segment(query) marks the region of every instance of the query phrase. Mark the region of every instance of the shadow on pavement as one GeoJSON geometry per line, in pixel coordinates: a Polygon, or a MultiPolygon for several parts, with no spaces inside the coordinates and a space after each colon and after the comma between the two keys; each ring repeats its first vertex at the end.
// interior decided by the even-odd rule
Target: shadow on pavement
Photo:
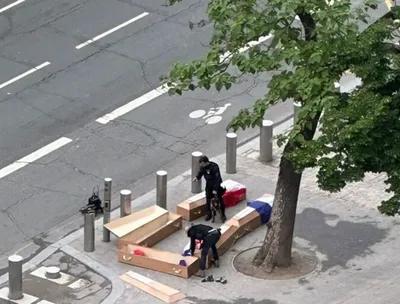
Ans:
{"type": "Polygon", "coordinates": [[[332,214],[327,214],[317,209],[311,208],[306,208],[303,212],[297,215],[296,220],[295,235],[310,242],[316,246],[318,251],[326,255],[328,260],[322,262],[322,271],[325,271],[335,266],[340,266],[347,269],[347,262],[358,256],[365,256],[374,253],[370,248],[374,245],[382,241],[388,235],[388,230],[379,228],[374,223],[368,222],[359,222],[339,221],[334,225],[328,225],[326,221],[338,220],[339,216],[332,214]]]}

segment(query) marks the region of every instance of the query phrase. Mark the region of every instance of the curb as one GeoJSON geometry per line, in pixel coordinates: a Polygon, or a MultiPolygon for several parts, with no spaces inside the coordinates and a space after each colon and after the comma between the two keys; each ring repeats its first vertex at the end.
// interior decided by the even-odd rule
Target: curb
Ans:
{"type": "MultiPolygon", "coordinates": [[[[27,262],[23,264],[23,272],[31,270],[48,258],[57,251],[60,250],[74,258],[95,271],[102,276],[110,280],[112,285],[111,293],[100,303],[108,304],[112,304],[122,296],[125,290],[125,286],[114,271],[104,266],[84,253],[81,252],[69,245],[74,241],[83,236],[83,227],[82,227],[50,245],[43,250],[27,262]]],[[[292,114],[286,118],[280,121],[274,126],[273,132],[274,136],[282,133],[293,125],[292,114]]],[[[131,201],[131,205],[137,207],[142,207],[148,200],[156,195],[156,187],[154,189],[131,201]]],[[[167,187],[174,187],[191,176],[191,168],[177,176],[167,182],[167,187]]],[[[238,144],[238,155],[247,149],[246,145],[250,143],[258,137],[259,137],[259,134],[249,138],[238,144]]],[[[0,285],[2,285],[8,281],[8,272],[0,277],[0,285]]],[[[95,222],[95,228],[103,226],[103,218],[98,218],[95,222]]],[[[119,208],[118,207],[111,211],[111,218],[115,218],[119,212],[119,208]]],[[[226,154],[224,153],[216,156],[215,158],[219,158],[226,154]]]]}

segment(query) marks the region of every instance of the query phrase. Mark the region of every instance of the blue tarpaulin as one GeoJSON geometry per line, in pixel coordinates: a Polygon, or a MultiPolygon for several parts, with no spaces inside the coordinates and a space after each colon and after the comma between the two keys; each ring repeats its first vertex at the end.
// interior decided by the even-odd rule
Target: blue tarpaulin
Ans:
{"type": "Polygon", "coordinates": [[[249,202],[248,202],[247,206],[254,208],[260,215],[260,216],[262,223],[266,224],[269,220],[271,216],[272,206],[268,202],[257,200],[249,202]]]}

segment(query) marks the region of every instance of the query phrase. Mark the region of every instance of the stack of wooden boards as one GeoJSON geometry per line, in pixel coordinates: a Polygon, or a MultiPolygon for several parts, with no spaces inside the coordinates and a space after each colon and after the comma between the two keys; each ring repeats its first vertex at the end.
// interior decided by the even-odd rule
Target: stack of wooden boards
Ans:
{"type": "MultiPolygon", "coordinates": [[[[184,256],[180,253],[169,252],[153,248],[149,248],[182,228],[182,218],[187,217],[189,221],[193,220],[193,216],[198,217],[192,210],[196,210],[196,208],[205,208],[205,192],[194,196],[178,205],[177,210],[178,215],[157,206],[153,206],[139,211],[127,216],[112,221],[103,226],[118,237],[118,261],[124,263],[161,272],[184,278],[188,278],[199,269],[199,260],[200,252],[196,252],[196,256],[184,256]],[[186,216],[181,216],[183,212],[186,216]]],[[[248,206],[221,226],[221,237],[217,245],[220,255],[225,254],[234,243],[242,236],[254,230],[260,226],[262,222],[259,212],[253,208],[248,206]]],[[[236,196],[241,200],[246,199],[246,193],[236,196]]],[[[207,267],[211,266],[211,251],[207,263],[207,267]]]]}

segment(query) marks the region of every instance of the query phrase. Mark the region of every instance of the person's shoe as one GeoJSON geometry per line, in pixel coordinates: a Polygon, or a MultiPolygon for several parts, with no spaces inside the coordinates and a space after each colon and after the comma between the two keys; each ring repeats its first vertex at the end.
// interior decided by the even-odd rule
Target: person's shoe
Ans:
{"type": "Polygon", "coordinates": [[[193,275],[200,278],[205,278],[205,271],[203,270],[199,270],[193,275]]]}
{"type": "Polygon", "coordinates": [[[221,219],[224,223],[227,219],[225,215],[222,215],[221,218],[221,219]]]}
{"type": "Polygon", "coordinates": [[[215,260],[214,263],[214,267],[219,268],[220,266],[219,260],[215,260]]]}
{"type": "Polygon", "coordinates": [[[209,221],[211,219],[211,215],[207,215],[205,218],[205,221],[209,221]]]}

